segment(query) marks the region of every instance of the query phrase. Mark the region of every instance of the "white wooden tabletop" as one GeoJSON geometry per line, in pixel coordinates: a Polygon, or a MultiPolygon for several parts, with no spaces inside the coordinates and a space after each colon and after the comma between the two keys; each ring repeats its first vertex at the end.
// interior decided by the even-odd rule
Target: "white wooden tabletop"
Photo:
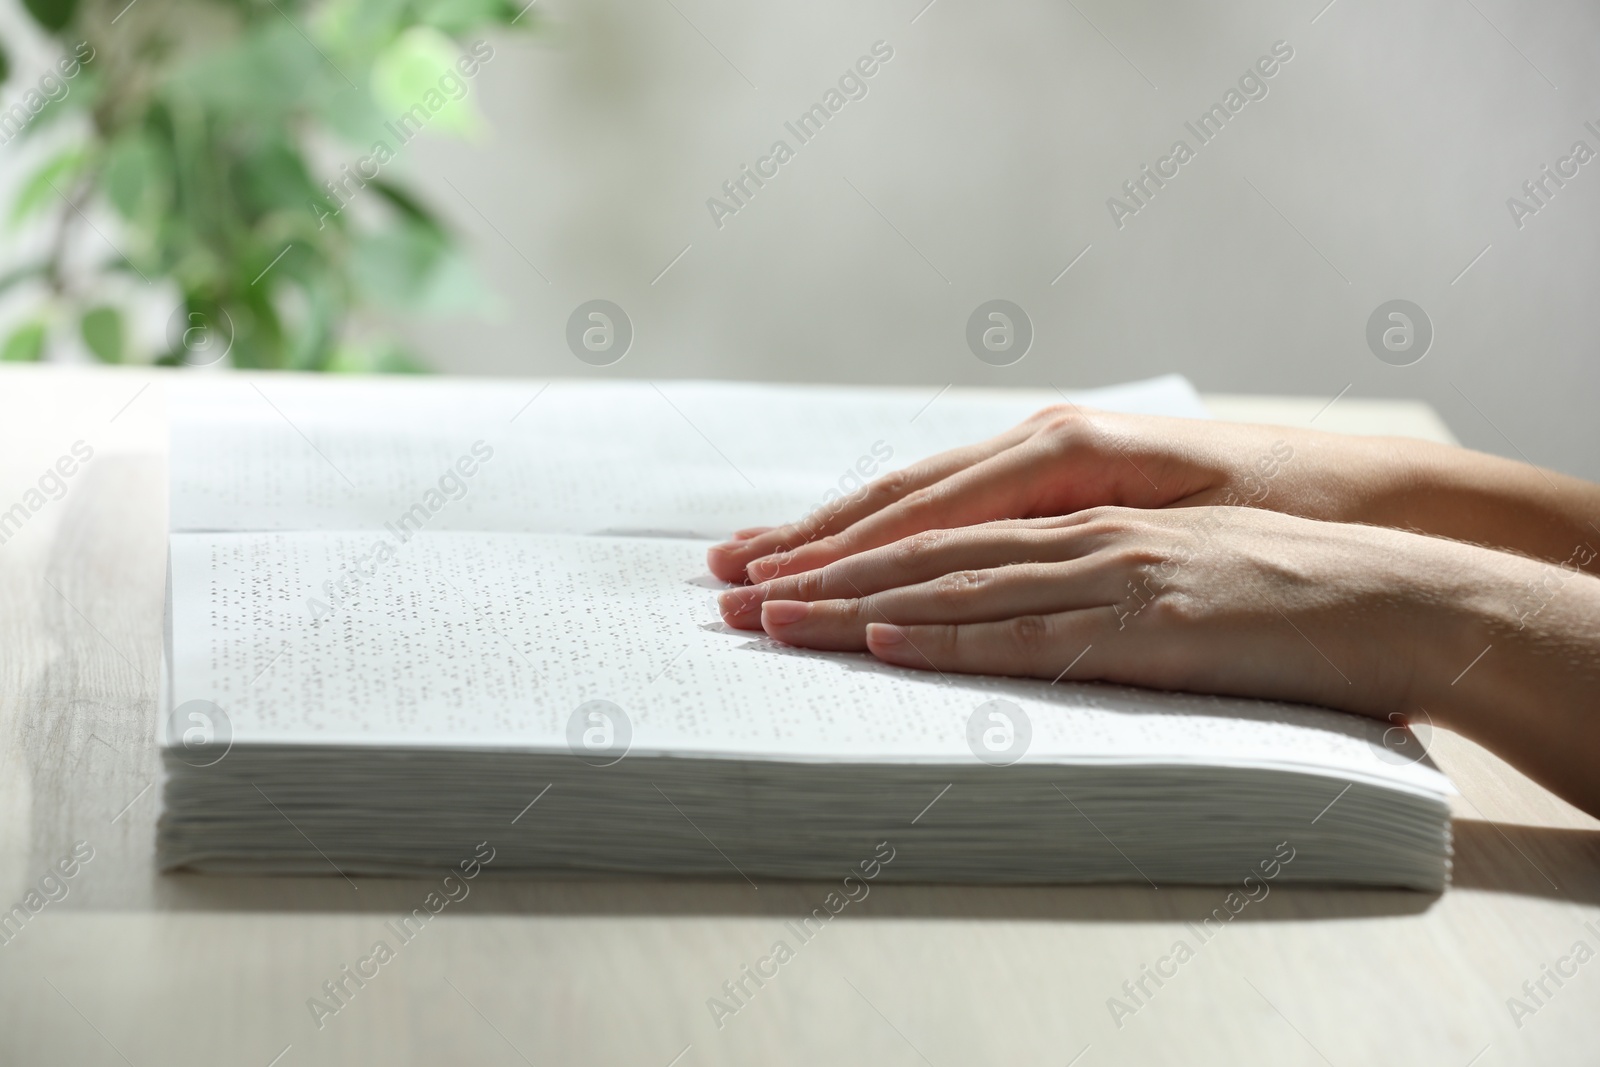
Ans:
{"type": "MultiPolygon", "coordinates": [[[[1455,884],[1444,894],[1278,888],[1203,939],[1191,925],[1224,904],[1226,888],[878,886],[804,943],[785,924],[823,903],[829,883],[544,882],[482,877],[406,942],[387,925],[438,887],[428,880],[265,879],[156,874],[151,863],[161,783],[154,734],[166,529],[164,371],[7,367],[0,371],[0,513],[22,500],[43,501],[0,549],[0,909],[22,906],[8,927],[0,914],[0,1063],[26,1065],[582,1064],[697,1067],[712,1064],[1200,1064],[1416,1065],[1597,1064],[1600,1051],[1600,827],[1469,742],[1441,731],[1430,747],[1457,784],[1455,884]],[[80,440],[94,451],[89,461],[36,498],[25,495],[80,440]],[[743,975],[783,939],[794,953],[758,986],[743,975]],[[383,940],[392,958],[363,964],[383,940]]],[[[1208,397],[1217,416],[1449,439],[1445,426],[1424,405],[1343,397],[1319,415],[1329,398],[1208,397]]]]}

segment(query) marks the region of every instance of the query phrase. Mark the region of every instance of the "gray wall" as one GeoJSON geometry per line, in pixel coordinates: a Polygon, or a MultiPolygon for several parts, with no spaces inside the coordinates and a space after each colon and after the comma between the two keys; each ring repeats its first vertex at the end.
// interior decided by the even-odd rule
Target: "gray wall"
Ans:
{"type": "MultiPolygon", "coordinates": [[[[1201,3],[924,0],[758,5],[720,0],[538,0],[550,32],[498,38],[498,53],[471,85],[492,133],[471,145],[423,134],[397,161],[457,225],[496,296],[498,315],[401,323],[438,369],[470,374],[589,374],[817,381],[1086,386],[1179,370],[1207,390],[1427,398],[1466,443],[1600,479],[1600,425],[1589,415],[1600,381],[1595,354],[1600,159],[1586,165],[1518,228],[1506,200],[1581,139],[1600,151],[1599,75],[1600,8],[1572,1],[1467,0],[1201,3]],[[565,325],[577,304],[597,297],[619,302],[638,333],[626,359],[597,371],[567,352],[565,325]],[[1019,303],[1035,326],[1034,347],[1011,367],[981,364],[965,343],[967,317],[992,297],[1019,303]],[[1378,305],[1397,297],[1417,302],[1436,333],[1422,362],[1390,367],[1367,349],[1366,324],[1378,305]],[[1209,145],[1185,129],[1281,39],[1295,54],[1209,145]],[[881,39],[895,54],[807,145],[785,129],[881,39]],[[1198,152],[1119,230],[1105,202],[1182,137],[1198,152]],[[795,156],[718,230],[705,202],[782,137],[795,156]]],[[[6,27],[22,17],[6,2],[6,27]]]]}
{"type": "Polygon", "coordinates": [[[1593,5],[1480,0],[1155,3],[1151,0],[1002,3],[911,0],[760,5],[722,0],[539,0],[555,30],[539,38],[505,38],[473,88],[494,132],[476,146],[432,141],[408,161],[432,200],[457,221],[500,300],[497,317],[417,322],[413,336],[439,368],[462,373],[734,378],[888,383],[1085,386],[1178,370],[1205,390],[1426,398],[1469,445],[1600,478],[1595,339],[1600,159],[1588,164],[1518,229],[1505,201],[1581,139],[1600,152],[1600,73],[1600,9],[1593,5]],[[578,362],[563,343],[569,313],[596,296],[621,304],[637,332],[626,359],[600,371],[578,362]],[[1014,366],[989,367],[967,350],[966,319],[980,302],[998,296],[1022,306],[1037,331],[1031,352],[1014,366]],[[1380,362],[1366,342],[1368,316],[1393,297],[1420,304],[1436,330],[1427,356],[1409,367],[1380,362]],[[812,142],[802,145],[785,128],[880,39],[895,53],[812,142]],[[1280,39],[1295,53],[1208,145],[1185,129],[1280,39]],[[705,201],[782,136],[796,155],[719,230],[705,201]],[[1182,136],[1196,156],[1119,230],[1105,202],[1182,136]]]}

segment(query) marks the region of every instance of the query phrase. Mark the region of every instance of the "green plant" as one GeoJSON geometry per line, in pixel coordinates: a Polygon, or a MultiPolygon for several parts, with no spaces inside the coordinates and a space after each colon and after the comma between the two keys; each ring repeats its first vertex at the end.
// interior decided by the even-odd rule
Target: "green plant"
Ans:
{"type": "MultiPolygon", "coordinates": [[[[63,330],[76,330],[88,351],[104,362],[208,363],[225,355],[240,368],[420,370],[416,358],[388,337],[362,330],[352,312],[365,308],[461,310],[480,305],[484,293],[442,223],[389,170],[418,130],[471,136],[481,127],[469,83],[494,54],[492,45],[472,38],[492,26],[528,27],[534,13],[498,0],[23,0],[35,22],[62,45],[62,60],[0,115],[0,154],[49,147],[14,197],[5,223],[14,230],[36,228],[42,253],[0,274],[0,291],[23,285],[29,292],[28,315],[0,346],[0,359],[42,359],[63,330]],[[123,309],[105,295],[114,276],[134,279],[145,302],[178,296],[163,343],[156,352],[137,352],[123,309]],[[97,210],[115,213],[114,228],[91,221],[97,210]]],[[[0,47],[0,80],[12,71],[0,47]]]]}

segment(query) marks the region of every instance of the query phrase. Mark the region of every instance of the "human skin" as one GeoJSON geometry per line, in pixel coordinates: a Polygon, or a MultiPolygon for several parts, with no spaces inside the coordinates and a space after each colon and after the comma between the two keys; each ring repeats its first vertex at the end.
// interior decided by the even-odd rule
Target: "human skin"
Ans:
{"type": "Polygon", "coordinates": [[[840,507],[791,526],[747,531],[708,554],[714,574],[757,584],[722,594],[724,620],[806,648],[866,651],[887,662],[914,668],[1112,682],[1211,693],[1305,701],[1384,719],[1427,719],[1475,738],[1575,805],[1599,815],[1600,580],[1582,569],[1598,564],[1600,487],[1495,457],[1402,439],[1352,438],[1291,429],[1115,415],[1055,407],[997,438],[891,474],[840,507]]]}

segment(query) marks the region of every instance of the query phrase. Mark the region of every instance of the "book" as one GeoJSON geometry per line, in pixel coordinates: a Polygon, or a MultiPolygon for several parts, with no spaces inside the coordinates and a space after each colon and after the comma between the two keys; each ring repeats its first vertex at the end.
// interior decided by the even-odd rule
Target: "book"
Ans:
{"type": "Polygon", "coordinates": [[[1000,432],[1049,402],[1204,418],[1192,386],[1176,377],[1075,394],[676,382],[249,379],[209,374],[171,390],[171,537],[161,745],[166,776],[157,847],[162,868],[274,874],[419,874],[452,867],[488,841],[495,871],[534,876],[834,877],[871,860],[886,879],[967,882],[1235,883],[1246,877],[1440,890],[1449,875],[1451,785],[1403,727],[1309,706],[1107,686],[902,670],[864,655],[799,650],[722,624],[704,550],[739,527],[788,521],[921,457],[1000,432]]]}

